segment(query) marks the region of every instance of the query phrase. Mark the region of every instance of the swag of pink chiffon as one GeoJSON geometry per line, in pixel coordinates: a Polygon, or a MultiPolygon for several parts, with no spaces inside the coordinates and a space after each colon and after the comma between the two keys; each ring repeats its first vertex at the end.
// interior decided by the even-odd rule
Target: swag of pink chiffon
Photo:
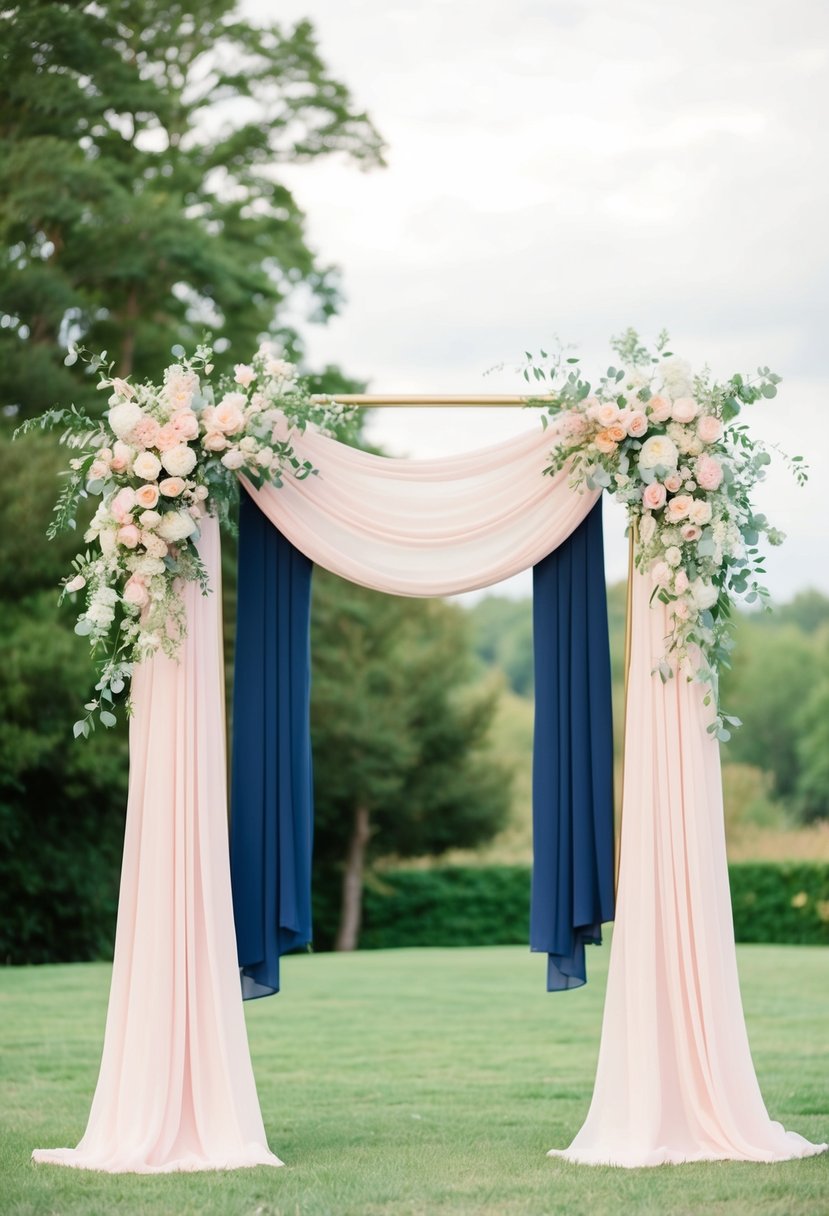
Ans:
{"type": "Polygon", "coordinates": [[[575,1162],[633,1167],[711,1160],[773,1162],[823,1153],[827,1144],[813,1144],[769,1117],[759,1088],[748,1043],[738,979],[726,855],[719,748],[706,728],[711,719],[701,685],[677,676],[665,683],[651,672],[662,652],[668,625],[666,605],[650,602],[650,579],[636,573],[633,587],[632,646],[625,733],[624,804],[618,893],[597,1074],[587,1119],[568,1149],[549,1152],[575,1162]]]}
{"type": "Polygon", "coordinates": [[[188,632],[179,663],[161,655],[138,666],[133,685],[134,714],[130,723],[130,782],[113,972],[100,1073],[86,1131],[76,1149],[34,1150],[34,1161],[112,1172],[154,1173],[283,1164],[268,1149],[249,1054],[240,990],[229,877],[220,616],[220,562],[218,524],[208,517],[198,546],[213,590],[205,597],[194,581],[183,585],[188,632]]]}

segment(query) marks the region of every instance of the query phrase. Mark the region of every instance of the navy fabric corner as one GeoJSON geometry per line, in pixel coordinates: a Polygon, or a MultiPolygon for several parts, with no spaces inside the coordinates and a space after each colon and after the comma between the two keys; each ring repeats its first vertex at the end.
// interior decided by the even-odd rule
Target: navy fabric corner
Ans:
{"type": "Polygon", "coordinates": [[[531,904],[530,948],[548,954],[548,990],[576,988],[586,981],[585,943],[601,943],[601,925],[614,917],[613,751],[610,666],[601,499],[568,539],[533,568],[533,631],[534,635],[535,711],[533,770],[533,870],[531,904]]]}
{"type": "Polygon", "coordinates": [[[311,881],[313,790],[310,732],[310,609],[312,564],[264,517],[248,494],[241,490],[239,531],[237,630],[233,706],[230,856],[234,916],[243,995],[247,999],[279,991],[279,956],[311,942],[311,881]]]}

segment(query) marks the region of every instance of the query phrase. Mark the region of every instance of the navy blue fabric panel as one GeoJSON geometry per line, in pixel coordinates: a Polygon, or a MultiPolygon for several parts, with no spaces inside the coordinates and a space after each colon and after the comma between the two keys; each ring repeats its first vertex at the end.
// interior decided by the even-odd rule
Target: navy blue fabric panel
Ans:
{"type": "Polygon", "coordinates": [[[601,509],[601,500],[567,540],[533,568],[534,606],[535,724],[533,766],[533,826],[534,846],[530,939],[531,950],[548,953],[548,990],[578,987],[586,981],[585,943],[601,943],[601,924],[614,918],[614,884],[613,755],[610,665],[601,509]]]}
{"type": "Polygon", "coordinates": [[[310,607],[312,564],[264,517],[248,494],[242,489],[239,526],[237,624],[233,712],[230,853],[234,916],[244,998],[268,995],[279,990],[279,956],[311,942],[311,876],[313,792],[310,734],[310,607]]]}

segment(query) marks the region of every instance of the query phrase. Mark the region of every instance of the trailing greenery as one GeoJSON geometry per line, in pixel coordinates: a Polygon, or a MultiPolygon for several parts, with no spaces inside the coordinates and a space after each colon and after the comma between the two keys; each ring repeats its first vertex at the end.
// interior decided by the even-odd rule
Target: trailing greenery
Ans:
{"type": "MultiPolygon", "coordinates": [[[[364,924],[361,945],[376,949],[397,946],[478,946],[527,942],[531,870],[524,866],[484,866],[382,871],[365,887],[364,924]]],[[[744,863],[729,866],[736,939],[740,942],[753,942],[820,945],[829,943],[829,863],[744,863]]]]}

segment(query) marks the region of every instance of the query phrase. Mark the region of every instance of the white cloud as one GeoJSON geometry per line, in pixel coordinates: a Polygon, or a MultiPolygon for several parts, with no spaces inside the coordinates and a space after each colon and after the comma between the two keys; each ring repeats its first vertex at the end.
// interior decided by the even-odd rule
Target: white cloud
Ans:
{"type": "MultiPolygon", "coordinates": [[[[336,159],[280,170],[309,217],[309,236],[324,258],[342,266],[347,302],[341,318],[305,333],[314,362],[336,361],[380,391],[522,391],[513,369],[525,348],[536,349],[554,334],[579,343],[587,366],[603,365],[608,336],[631,323],[650,335],[666,324],[682,352],[724,374],[768,363],[785,377],[781,398],[751,414],[758,433],[810,458],[814,476],[806,492],[795,491],[784,469],[772,474],[760,497],[764,508],[791,538],[769,561],[769,586],[779,599],[810,583],[829,590],[823,487],[829,479],[828,388],[824,335],[829,299],[829,251],[825,237],[829,176],[824,129],[829,102],[829,10],[823,0],[703,0],[693,5],[650,0],[480,0],[473,6],[447,1],[281,0],[279,20],[312,19],[323,56],[371,115],[390,145],[388,169],[365,174],[336,159]],[[485,370],[503,360],[506,369],[483,380],[485,370]]],[[[429,414],[404,429],[404,415],[388,411],[372,420],[373,433],[395,450],[423,454],[481,443],[528,424],[523,416],[429,414]]],[[[609,572],[624,570],[624,546],[609,539],[609,572]]],[[[263,0],[246,0],[248,15],[271,20],[274,7],[263,0]]]]}

